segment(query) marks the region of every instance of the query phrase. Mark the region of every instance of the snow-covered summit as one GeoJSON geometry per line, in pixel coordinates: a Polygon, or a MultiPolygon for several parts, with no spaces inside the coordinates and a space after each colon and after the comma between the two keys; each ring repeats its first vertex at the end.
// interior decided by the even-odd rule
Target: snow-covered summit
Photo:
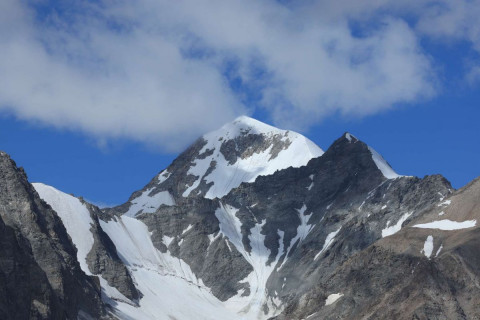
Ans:
{"type": "Polygon", "coordinates": [[[203,182],[210,187],[205,191],[197,190],[200,195],[203,191],[206,198],[212,198],[224,196],[232,189],[239,186],[243,182],[253,182],[259,175],[270,175],[276,171],[290,167],[299,167],[307,164],[310,159],[320,156],[325,152],[310,140],[298,133],[292,131],[279,129],[246,116],[241,116],[217,130],[206,134],[202,137],[205,143],[187,173],[198,178],[182,193],[184,197],[191,195],[203,182]]]}
{"type": "Polygon", "coordinates": [[[208,141],[214,138],[233,139],[241,135],[250,134],[284,134],[286,131],[267,124],[253,118],[246,116],[239,116],[234,120],[225,124],[220,128],[216,130],[203,135],[203,138],[208,141]]]}
{"type": "Polygon", "coordinates": [[[231,122],[227,123],[218,129],[202,136],[174,160],[171,165],[160,173],[147,185],[141,190],[134,193],[128,202],[115,210],[132,217],[142,213],[153,213],[162,205],[171,206],[176,204],[184,198],[191,197],[220,198],[244,182],[253,182],[260,175],[268,175],[289,167],[300,167],[305,165],[313,158],[320,157],[324,152],[315,143],[298,133],[287,130],[282,130],[246,116],[240,116],[231,122]]]}

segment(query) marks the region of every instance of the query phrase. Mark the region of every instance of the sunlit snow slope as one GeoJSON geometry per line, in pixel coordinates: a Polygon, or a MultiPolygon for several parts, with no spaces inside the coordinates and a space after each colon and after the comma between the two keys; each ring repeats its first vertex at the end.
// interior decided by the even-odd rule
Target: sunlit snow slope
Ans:
{"type": "Polygon", "coordinates": [[[321,156],[324,152],[314,143],[302,135],[292,131],[282,130],[245,116],[241,116],[217,130],[204,135],[193,144],[172,163],[169,167],[154,178],[145,188],[134,194],[129,201],[127,210],[122,209],[118,210],[128,216],[133,217],[142,213],[153,213],[162,205],[170,206],[175,204],[177,199],[186,197],[197,196],[213,199],[222,197],[238,186],[243,182],[253,182],[259,176],[272,174],[276,171],[291,167],[298,167],[306,165],[311,159],[321,156]]]}
{"type": "MultiPolygon", "coordinates": [[[[123,216],[106,222],[100,220],[101,226],[114,243],[119,255],[126,266],[142,296],[138,303],[130,300],[124,296],[116,289],[108,285],[103,278],[99,276],[104,301],[112,306],[114,314],[121,319],[176,319],[180,320],[199,319],[240,319],[235,312],[211,294],[210,289],[204,286],[201,280],[197,279],[188,265],[181,260],[172,256],[168,252],[164,253],[157,250],[152,243],[148,229],[141,221],[127,216],[123,216]]],[[[92,222],[89,211],[83,203],[78,199],[49,186],[35,182],[34,186],[41,198],[47,202],[58,214],[78,251],[77,257],[83,271],[88,275],[92,275],[86,262],[86,256],[91,249],[94,241],[90,229],[92,222]]]]}
{"type": "Polygon", "coordinates": [[[204,158],[197,158],[188,173],[199,178],[182,194],[187,197],[198,186],[202,179],[207,183],[214,183],[205,195],[206,199],[224,196],[232,189],[239,186],[243,182],[253,182],[259,175],[270,175],[276,171],[290,167],[299,167],[307,164],[310,159],[321,156],[323,152],[320,148],[307,138],[295,132],[279,129],[248,117],[242,116],[220,128],[203,136],[206,143],[199,155],[212,154],[204,158]],[[250,146],[243,148],[248,139],[248,135],[261,135],[264,142],[256,147],[250,146]],[[238,153],[236,159],[226,159],[225,155],[227,147],[235,148],[238,153]],[[211,165],[212,161],[215,161],[215,167],[211,172],[207,172],[211,165]]]}

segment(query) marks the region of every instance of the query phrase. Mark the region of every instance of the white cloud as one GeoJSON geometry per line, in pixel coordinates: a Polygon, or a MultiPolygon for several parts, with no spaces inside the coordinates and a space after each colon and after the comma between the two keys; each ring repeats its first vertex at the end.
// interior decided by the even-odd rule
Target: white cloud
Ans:
{"type": "MultiPolygon", "coordinates": [[[[434,25],[445,24],[444,34],[453,28],[464,30],[458,24],[458,17],[465,13],[451,13],[450,8],[435,16],[429,1],[406,1],[401,4],[387,0],[353,1],[312,1],[302,5],[284,5],[272,0],[262,1],[246,0],[172,1],[160,0],[118,1],[104,0],[98,6],[88,1],[77,1],[75,8],[66,7],[41,19],[35,19],[35,10],[15,0],[2,0],[0,9],[0,109],[13,111],[19,118],[38,121],[61,128],[79,130],[100,139],[127,138],[174,150],[181,149],[196,136],[240,114],[252,112],[254,107],[265,108],[278,125],[306,127],[335,112],[350,115],[368,115],[394,107],[397,103],[414,102],[435,95],[435,77],[430,59],[419,44],[419,35],[433,35],[434,25]],[[233,77],[241,81],[243,88],[259,92],[261,98],[250,105],[244,98],[246,92],[231,89],[228,81],[233,77]],[[412,27],[399,17],[403,13],[420,9],[418,25],[412,27]],[[351,22],[368,24],[357,36],[351,22]]],[[[475,31],[464,33],[473,42],[475,31]]]]}

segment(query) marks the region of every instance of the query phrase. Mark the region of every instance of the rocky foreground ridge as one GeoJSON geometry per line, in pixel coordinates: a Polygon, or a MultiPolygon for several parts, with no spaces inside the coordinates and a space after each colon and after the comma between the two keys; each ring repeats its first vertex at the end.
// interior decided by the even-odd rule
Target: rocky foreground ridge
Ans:
{"type": "Polygon", "coordinates": [[[437,175],[421,178],[398,175],[375,150],[349,133],[342,135],[325,152],[301,135],[269,126],[250,118],[242,117],[200,138],[141,190],[134,192],[126,204],[101,210],[85,201],[40,183],[30,184],[25,175],[5,153],[0,153],[0,317],[6,319],[287,319],[480,319],[480,234],[477,222],[480,218],[480,180],[475,180],[460,190],[454,190],[444,177],[437,175]]]}

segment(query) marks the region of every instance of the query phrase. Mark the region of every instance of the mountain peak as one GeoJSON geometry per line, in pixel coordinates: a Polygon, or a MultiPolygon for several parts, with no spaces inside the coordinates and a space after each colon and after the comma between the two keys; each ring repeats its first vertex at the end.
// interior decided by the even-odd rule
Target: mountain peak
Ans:
{"type": "Polygon", "coordinates": [[[209,140],[213,138],[233,139],[239,136],[251,134],[284,134],[289,131],[280,129],[262,122],[253,118],[244,115],[238,117],[232,121],[225,124],[220,128],[202,136],[205,140],[209,140]]]}
{"type": "Polygon", "coordinates": [[[376,167],[382,174],[385,178],[390,179],[394,179],[402,176],[396,173],[387,161],[374,149],[350,133],[346,131],[342,136],[335,141],[329,149],[337,155],[341,153],[348,157],[357,156],[361,154],[365,157],[367,157],[372,160],[376,167]]]}
{"type": "Polygon", "coordinates": [[[141,190],[133,193],[128,203],[124,204],[118,210],[130,216],[134,216],[140,213],[147,213],[154,212],[162,205],[172,206],[187,197],[220,198],[244,182],[253,182],[259,176],[272,174],[276,171],[292,167],[300,167],[305,165],[313,158],[320,157],[324,152],[315,143],[298,133],[287,130],[282,130],[246,116],[241,116],[212,132],[205,134],[180,155],[167,169],[163,171],[141,190]]]}
{"type": "Polygon", "coordinates": [[[252,182],[260,175],[268,175],[291,166],[299,167],[307,164],[310,159],[321,156],[324,152],[314,143],[300,134],[289,130],[282,130],[246,116],[242,116],[224,125],[219,129],[203,136],[203,145],[194,159],[189,160],[193,163],[187,174],[198,178],[183,193],[184,198],[189,196],[194,189],[199,196],[201,194],[208,198],[212,198],[224,196],[232,189],[239,186],[243,182],[252,182]],[[204,191],[195,189],[204,184],[204,191]]]}

